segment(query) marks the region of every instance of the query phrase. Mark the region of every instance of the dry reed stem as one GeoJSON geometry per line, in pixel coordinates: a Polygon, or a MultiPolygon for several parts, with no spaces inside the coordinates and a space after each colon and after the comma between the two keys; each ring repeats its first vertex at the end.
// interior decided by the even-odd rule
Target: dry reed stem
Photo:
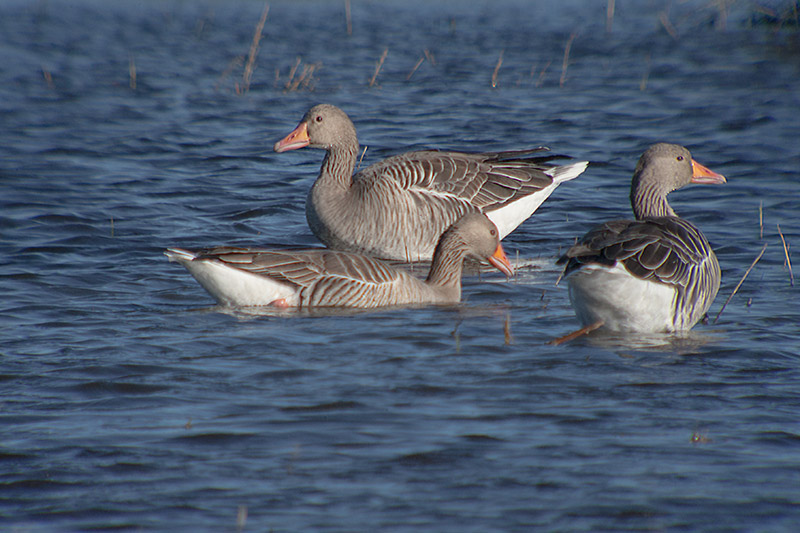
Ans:
{"type": "Polygon", "coordinates": [[[134,57],[132,54],[129,58],[129,86],[132,90],[136,90],[137,86],[137,75],[134,57]]]}
{"type": "Polygon", "coordinates": [[[568,334],[564,336],[551,340],[546,344],[557,346],[562,344],[573,340],[581,336],[586,335],[599,328],[604,324],[604,320],[599,320],[599,321],[579,329],[568,334]]]}
{"type": "Polygon", "coordinates": [[[237,56],[231,60],[224,71],[220,75],[214,87],[215,91],[218,90],[222,83],[225,81],[235,68],[241,66],[244,60],[244,56],[237,56]]]}
{"type": "Polygon", "coordinates": [[[369,146],[365,146],[363,150],[359,159],[358,164],[356,168],[356,172],[359,169],[362,163],[364,157],[367,151],[368,147],[369,146]]]}
{"type": "Polygon", "coordinates": [[[388,54],[388,48],[385,48],[377,64],[374,72],[371,78],[369,83],[369,87],[373,87],[375,84],[378,75],[386,58],[388,54]]]}
{"type": "Polygon", "coordinates": [[[552,60],[549,60],[542,69],[536,82],[535,87],[539,88],[543,84],[544,78],[548,69],[552,62],[552,60]]]}
{"type": "Polygon", "coordinates": [[[615,9],[615,0],[608,0],[607,4],[606,23],[606,33],[612,33],[613,22],[615,9]]]}
{"type": "Polygon", "coordinates": [[[788,268],[789,273],[790,277],[790,284],[792,288],[794,285],[793,275],[787,243],[786,242],[784,236],[781,231],[779,223],[777,225],[777,229],[780,236],[782,242],[785,255],[785,262],[788,268]]]}
{"type": "Polygon", "coordinates": [[[260,39],[261,39],[263,30],[269,10],[269,4],[265,3],[264,9],[255,30],[248,55],[248,59],[243,72],[242,83],[242,92],[248,92],[254,67],[255,60],[258,53],[260,39]]]}
{"type": "MultiPolygon", "coordinates": [[[[290,92],[303,89],[313,90],[313,74],[321,65],[321,63],[316,63],[308,65],[304,65],[299,75],[297,73],[302,61],[300,57],[297,57],[295,62],[290,70],[287,82],[284,85],[284,92],[290,92]]],[[[276,72],[276,83],[280,77],[278,72],[276,72]]]]}
{"type": "Polygon", "coordinates": [[[436,61],[434,55],[428,50],[430,49],[425,49],[424,52],[425,58],[429,61],[432,66],[436,66],[436,61]]]}
{"type": "Polygon", "coordinates": [[[246,524],[248,516],[248,509],[246,505],[239,505],[237,509],[237,516],[236,521],[237,531],[240,532],[244,531],[244,528],[246,524]]]}
{"type": "Polygon", "coordinates": [[[760,235],[760,240],[763,240],[763,201],[761,201],[759,205],[759,215],[760,235]]]}
{"type": "Polygon", "coordinates": [[[720,316],[728,304],[732,299],[756,264],[762,257],[768,245],[765,243],[757,257],[756,257],[739,282],[736,286],[731,294],[727,299],[720,310],[716,316],[714,320],[714,324],[716,324],[720,316]]]}
{"type": "Polygon", "coordinates": [[[294,64],[291,68],[289,74],[289,84],[294,77],[298,68],[302,61],[300,56],[298,56],[294,64]]]}
{"type": "Polygon", "coordinates": [[[667,10],[660,12],[659,16],[659,20],[665,29],[672,38],[677,41],[680,38],[676,29],[669,20],[667,10]]]}
{"type": "Polygon", "coordinates": [[[559,87],[563,88],[566,80],[566,75],[569,62],[569,58],[572,44],[573,41],[578,34],[574,31],[570,36],[565,46],[564,55],[562,65],[562,72],[559,83],[559,87]]]}
{"type": "Polygon", "coordinates": [[[419,59],[414,66],[407,76],[405,81],[409,81],[418,68],[419,68],[424,61],[426,56],[422,55],[419,59]]]}
{"type": "Polygon", "coordinates": [[[346,27],[347,35],[350,36],[352,35],[352,28],[351,9],[350,0],[345,0],[346,27]]]}
{"type": "Polygon", "coordinates": [[[726,30],[728,13],[727,4],[726,0],[717,0],[716,2],[719,14],[719,16],[715,22],[715,29],[722,31],[726,30]]]}
{"type": "Polygon", "coordinates": [[[47,85],[48,89],[52,90],[54,89],[54,85],[50,71],[48,70],[43,66],[41,68],[43,77],[47,85]]]}
{"type": "Polygon", "coordinates": [[[646,56],[646,68],[639,86],[640,91],[645,91],[647,86],[651,65],[651,56],[649,51],[646,56]]]}
{"type": "Polygon", "coordinates": [[[504,50],[501,50],[491,78],[491,84],[492,88],[496,88],[498,78],[499,70],[503,62],[504,50]]]}

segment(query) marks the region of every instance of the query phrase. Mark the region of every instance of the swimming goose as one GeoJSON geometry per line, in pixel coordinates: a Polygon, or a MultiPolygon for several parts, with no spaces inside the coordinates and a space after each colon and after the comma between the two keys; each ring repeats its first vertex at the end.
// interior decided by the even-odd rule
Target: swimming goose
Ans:
{"type": "Polygon", "coordinates": [[[659,143],[648,148],[641,157],[633,175],[630,198],[636,220],[614,220],[595,227],[557,261],[565,266],[563,277],[569,281],[569,296],[578,318],[585,327],[602,321],[605,328],[616,331],[657,332],[689,331],[706,313],[718,292],[721,276],[718,261],[706,238],[695,226],[677,216],[666,200],[670,192],[690,183],[721,184],[727,182],[725,178],[694,161],[686,148],[673,144],[659,143]]]}
{"type": "Polygon", "coordinates": [[[277,153],[307,147],[327,150],[318,178],[309,192],[306,204],[307,219],[312,232],[330,248],[363,253],[389,259],[408,261],[430,260],[437,240],[444,230],[465,213],[484,212],[497,227],[502,239],[532,214],[560,183],[576,178],[588,166],[586,161],[559,166],[548,162],[560,157],[544,153],[549,149],[543,148],[514,152],[468,153],[429,150],[410,152],[388,158],[353,174],[359,147],[355,127],[347,115],[336,106],[321,104],[310,109],[296,128],[273,147],[277,153]]]}
{"type": "Polygon", "coordinates": [[[165,253],[170,260],[180,262],[220,304],[234,306],[314,307],[322,306],[367,308],[392,305],[460,302],[463,261],[468,255],[486,260],[508,276],[513,275],[513,270],[499,242],[497,229],[485,215],[473,213],[464,216],[443,233],[437,245],[427,279],[423,281],[400,269],[396,269],[381,261],[361,254],[323,249],[288,251],[232,248],[226,247],[197,252],[174,248],[168,249],[165,253]]]}

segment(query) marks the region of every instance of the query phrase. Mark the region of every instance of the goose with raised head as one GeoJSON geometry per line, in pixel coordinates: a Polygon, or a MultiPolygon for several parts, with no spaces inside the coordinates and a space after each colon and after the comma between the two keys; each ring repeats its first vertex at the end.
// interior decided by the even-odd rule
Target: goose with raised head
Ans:
{"type": "Polygon", "coordinates": [[[485,215],[477,213],[465,215],[444,232],[438,242],[427,279],[421,280],[380,260],[360,254],[324,249],[313,249],[297,251],[249,249],[224,247],[196,252],[175,248],[168,249],[165,253],[170,260],[180,262],[219,304],[232,306],[319,307],[343,307],[366,308],[395,305],[460,302],[463,261],[468,256],[487,261],[508,276],[513,275],[513,270],[499,242],[498,230],[485,215]]]}
{"type": "Polygon", "coordinates": [[[688,149],[675,144],[659,143],[648,148],[640,158],[633,175],[630,198],[636,220],[613,220],[595,227],[557,261],[565,266],[563,275],[569,284],[569,296],[578,318],[584,326],[602,323],[604,328],[616,331],[651,332],[677,332],[689,330],[706,314],[718,291],[721,277],[719,262],[704,235],[691,223],[677,216],[667,201],[667,194],[690,183],[709,184],[723,184],[727,179],[693,160],[688,149]]]}
{"type": "Polygon", "coordinates": [[[309,192],[306,204],[307,219],[312,232],[330,248],[369,254],[382,258],[406,261],[430,260],[439,235],[462,215],[472,212],[484,212],[497,227],[502,239],[535,211],[559,184],[579,176],[588,165],[586,161],[557,166],[550,162],[561,157],[549,154],[547,148],[510,152],[472,153],[430,150],[409,152],[388,158],[353,174],[360,146],[353,122],[340,108],[322,103],[310,109],[295,129],[273,147],[277,153],[307,147],[324,149],[327,153],[322,164],[319,176],[309,192]]]}

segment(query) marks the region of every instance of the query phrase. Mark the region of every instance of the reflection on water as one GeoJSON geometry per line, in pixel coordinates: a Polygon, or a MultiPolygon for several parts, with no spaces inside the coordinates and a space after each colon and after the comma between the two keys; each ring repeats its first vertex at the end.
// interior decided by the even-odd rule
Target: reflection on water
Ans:
{"type": "Polygon", "coordinates": [[[703,353],[702,347],[725,340],[720,332],[713,334],[707,330],[696,329],[680,334],[637,334],[613,332],[600,328],[584,337],[586,345],[616,352],[620,350],[633,350],[658,353],[669,353],[681,356],[689,356],[703,353]]]}

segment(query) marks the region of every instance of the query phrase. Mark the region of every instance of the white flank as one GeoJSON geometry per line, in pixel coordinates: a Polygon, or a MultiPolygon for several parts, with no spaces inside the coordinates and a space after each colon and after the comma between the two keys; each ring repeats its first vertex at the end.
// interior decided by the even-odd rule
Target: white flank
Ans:
{"type": "Polygon", "coordinates": [[[499,230],[501,239],[505,237],[536,211],[539,207],[551,194],[559,184],[577,178],[586,168],[589,162],[583,161],[567,165],[556,167],[545,172],[553,178],[553,184],[535,193],[525,196],[498,209],[486,212],[486,214],[499,230]]]}
{"type": "Polygon", "coordinates": [[[291,287],[265,276],[247,272],[214,260],[196,260],[196,256],[187,250],[177,249],[169,249],[165,253],[169,260],[181,263],[205,290],[215,298],[221,305],[238,306],[260,306],[269,305],[280,299],[284,299],[288,306],[294,306],[298,304],[296,291],[291,287]]]}
{"type": "Polygon", "coordinates": [[[597,265],[585,265],[567,277],[570,299],[579,321],[584,325],[590,325],[600,320],[604,320],[604,328],[615,331],[656,332],[671,332],[675,330],[673,320],[677,290],[668,285],[636,278],[619,263],[612,267],[597,265]]]}

